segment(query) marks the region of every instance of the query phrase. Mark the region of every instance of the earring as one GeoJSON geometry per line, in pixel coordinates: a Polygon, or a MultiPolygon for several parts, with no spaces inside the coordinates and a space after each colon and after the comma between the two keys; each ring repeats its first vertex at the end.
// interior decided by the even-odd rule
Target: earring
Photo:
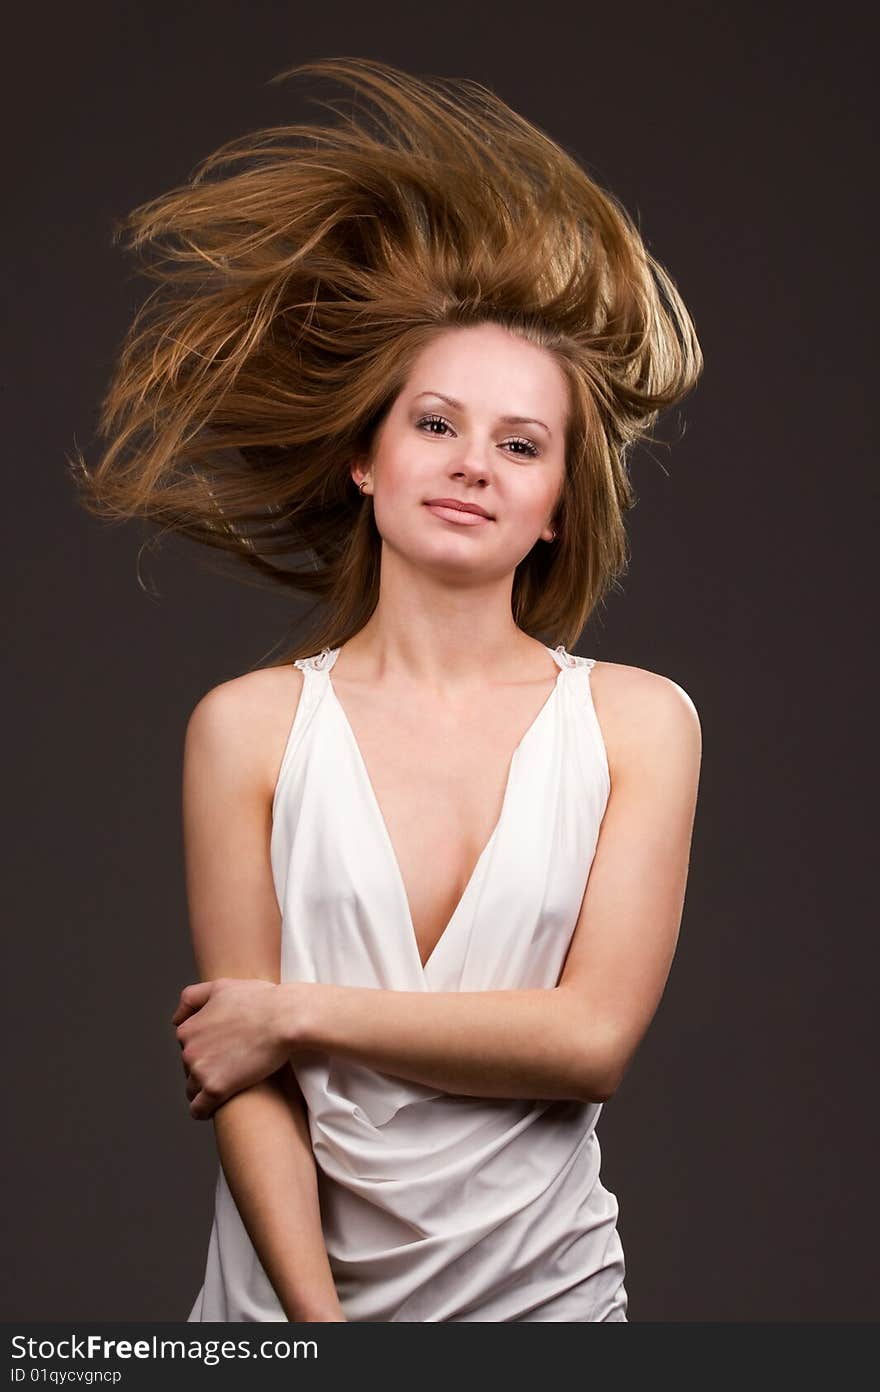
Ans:
{"type": "Polygon", "coordinates": [[[550,541],[554,541],[556,538],[557,534],[555,530],[553,530],[551,534],[551,536],[550,541]]]}
{"type": "Polygon", "coordinates": [[[366,496],[364,493],[364,487],[367,481],[368,480],[364,479],[358,484],[359,490],[362,496],[366,496]]]}

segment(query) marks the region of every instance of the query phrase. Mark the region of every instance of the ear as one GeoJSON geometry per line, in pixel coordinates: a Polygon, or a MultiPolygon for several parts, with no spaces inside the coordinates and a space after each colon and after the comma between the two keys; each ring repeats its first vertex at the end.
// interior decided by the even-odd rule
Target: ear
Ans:
{"type": "Polygon", "coordinates": [[[365,481],[370,479],[370,472],[369,465],[366,459],[361,456],[358,457],[352,461],[350,468],[351,477],[355,485],[360,491],[365,492],[369,490],[369,483],[365,481]],[[366,482],[363,490],[359,489],[362,482],[366,482]]]}

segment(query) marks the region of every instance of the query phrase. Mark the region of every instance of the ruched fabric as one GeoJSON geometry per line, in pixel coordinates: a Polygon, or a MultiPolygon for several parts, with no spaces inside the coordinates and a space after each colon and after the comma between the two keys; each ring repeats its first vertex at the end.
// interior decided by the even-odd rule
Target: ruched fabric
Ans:
{"type": "MultiPolygon", "coordinates": [[[[323,1233],[339,1298],[348,1321],[589,1321],[626,1319],[625,1261],[617,1228],[618,1200],[600,1181],[601,1154],[596,1126],[602,1103],[543,1099],[493,1099],[451,1094],[375,1070],[343,1057],[311,1051],[293,1056],[294,1070],[307,1105],[318,1178],[323,1233]]],[[[329,675],[340,648],[298,660],[304,684],[281,764],[273,805],[271,863],[282,919],[282,978],[405,991],[476,991],[553,987],[559,979],[583,899],[610,790],[609,764],[591,693],[592,660],[567,653],[562,646],[548,650],[560,666],[555,686],[513,753],[500,817],[443,934],[423,967],[420,960],[402,876],[363,758],[329,675]]],[[[219,1167],[205,1275],[189,1321],[285,1321],[284,1312],[259,1260],[219,1167]]]]}

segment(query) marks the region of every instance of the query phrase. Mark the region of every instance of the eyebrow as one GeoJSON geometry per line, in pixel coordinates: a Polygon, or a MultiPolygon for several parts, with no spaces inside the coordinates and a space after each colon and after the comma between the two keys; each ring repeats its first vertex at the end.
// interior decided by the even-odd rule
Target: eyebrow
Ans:
{"type": "MultiPolygon", "coordinates": [[[[507,424],[535,424],[543,428],[547,432],[548,436],[552,436],[552,431],[545,423],[535,418],[530,418],[518,415],[503,415],[499,419],[507,424]]],[[[455,409],[465,410],[463,403],[449,396],[430,389],[417,393],[416,399],[421,396],[430,395],[439,398],[455,409]]]]}

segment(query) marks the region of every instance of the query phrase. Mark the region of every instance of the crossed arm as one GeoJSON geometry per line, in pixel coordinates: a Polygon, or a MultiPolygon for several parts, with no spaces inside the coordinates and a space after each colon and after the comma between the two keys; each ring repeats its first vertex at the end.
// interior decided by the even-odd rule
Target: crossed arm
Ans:
{"type": "Polygon", "coordinates": [[[612,770],[612,788],[580,913],[560,981],[551,989],[440,993],[394,991],[301,982],[278,983],[278,968],[267,972],[265,962],[280,958],[280,927],[267,855],[269,804],[246,783],[247,747],[240,694],[217,687],[191,718],[191,743],[206,751],[199,763],[212,787],[191,796],[202,812],[191,818],[187,862],[201,867],[198,878],[211,883],[220,915],[190,910],[199,969],[204,979],[185,988],[173,1019],[187,1075],[192,1117],[207,1119],[231,1097],[278,1071],[297,1050],[317,1048],[444,1091],[490,1097],[606,1099],[615,1091],[660,1002],[677,942],[685,891],[701,755],[700,726],[692,702],[676,684],[641,669],[617,667],[613,705],[603,722],[612,770]],[[229,828],[228,807],[250,808],[254,829],[247,866],[241,862],[241,828],[229,828]],[[265,906],[260,966],[240,929],[246,915],[253,922],[255,902],[265,906]]]}

